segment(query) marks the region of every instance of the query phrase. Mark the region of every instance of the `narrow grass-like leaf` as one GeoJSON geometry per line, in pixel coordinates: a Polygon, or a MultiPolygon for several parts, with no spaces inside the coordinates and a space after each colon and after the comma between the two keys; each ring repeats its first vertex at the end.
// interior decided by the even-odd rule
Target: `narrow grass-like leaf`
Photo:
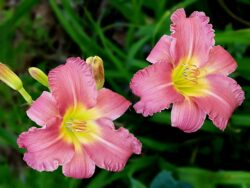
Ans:
{"type": "Polygon", "coordinates": [[[230,43],[245,44],[250,44],[250,29],[243,29],[239,30],[233,31],[228,31],[220,32],[216,33],[215,38],[216,44],[226,43],[230,43]]]}

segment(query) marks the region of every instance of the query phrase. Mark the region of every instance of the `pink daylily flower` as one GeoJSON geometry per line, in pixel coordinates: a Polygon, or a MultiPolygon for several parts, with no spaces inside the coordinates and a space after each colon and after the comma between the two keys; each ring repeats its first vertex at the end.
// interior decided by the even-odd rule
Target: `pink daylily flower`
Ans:
{"type": "Polygon", "coordinates": [[[140,97],[140,101],[135,104],[134,107],[137,113],[141,113],[145,116],[151,115],[164,109],[168,109],[171,103],[173,104],[171,115],[172,126],[177,127],[185,132],[194,132],[201,128],[207,114],[217,128],[224,130],[226,127],[229,119],[236,107],[240,105],[244,99],[244,93],[239,85],[232,79],[227,76],[236,70],[237,65],[235,61],[227,51],[220,46],[214,46],[214,31],[209,23],[209,18],[202,12],[195,11],[187,18],[184,9],[178,9],[172,14],[171,19],[172,23],[171,28],[172,33],[171,36],[163,35],[152,50],[146,59],[153,64],[144,69],[137,72],[131,80],[130,86],[134,94],[140,97]]]}
{"type": "Polygon", "coordinates": [[[128,159],[133,153],[137,154],[141,154],[141,143],[123,127],[116,130],[112,121],[121,116],[130,106],[130,102],[120,95],[108,89],[104,88],[97,90],[96,85],[91,69],[84,61],[79,58],[69,58],[66,63],[50,71],[48,76],[51,92],[43,92],[41,96],[34,102],[27,112],[28,117],[42,127],[38,128],[33,127],[20,135],[17,142],[19,147],[28,149],[24,155],[24,159],[29,166],[38,171],[53,171],[61,166],[65,176],[76,178],[87,178],[92,176],[95,170],[95,165],[110,171],[121,171],[124,167],[128,159]]]}

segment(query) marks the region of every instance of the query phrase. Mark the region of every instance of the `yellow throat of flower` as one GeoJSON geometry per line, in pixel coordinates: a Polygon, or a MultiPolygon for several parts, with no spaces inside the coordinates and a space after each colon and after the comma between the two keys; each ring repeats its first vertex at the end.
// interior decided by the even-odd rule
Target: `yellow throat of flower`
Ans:
{"type": "Polygon", "coordinates": [[[209,86],[205,78],[205,70],[199,68],[197,59],[195,58],[190,58],[188,59],[181,59],[177,67],[175,67],[172,73],[172,78],[173,84],[176,90],[184,96],[186,97],[199,96],[204,96],[204,92],[209,86]]]}
{"type": "Polygon", "coordinates": [[[72,107],[67,110],[64,116],[60,129],[60,134],[65,141],[71,144],[73,144],[76,150],[81,150],[81,146],[82,144],[91,143],[95,140],[94,135],[98,135],[100,134],[100,130],[96,123],[95,124],[95,120],[97,116],[97,112],[94,110],[88,110],[81,105],[76,106],[78,107],[72,107]]]}

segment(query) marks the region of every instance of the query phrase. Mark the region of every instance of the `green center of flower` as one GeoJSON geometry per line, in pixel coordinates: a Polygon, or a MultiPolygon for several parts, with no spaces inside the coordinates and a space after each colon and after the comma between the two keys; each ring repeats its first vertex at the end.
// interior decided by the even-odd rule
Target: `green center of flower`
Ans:
{"type": "Polygon", "coordinates": [[[198,64],[196,59],[194,58],[190,58],[192,59],[186,59],[180,60],[180,61],[177,67],[175,67],[172,73],[172,79],[176,90],[184,96],[188,97],[193,96],[203,96],[204,94],[203,90],[207,88],[209,86],[204,78],[204,73],[202,72],[203,70],[198,67],[198,64]]]}
{"type": "Polygon", "coordinates": [[[86,131],[86,127],[87,123],[84,121],[80,120],[70,119],[69,121],[65,122],[65,125],[68,130],[72,132],[82,132],[86,131]]]}
{"type": "Polygon", "coordinates": [[[81,149],[81,144],[93,142],[95,139],[93,135],[98,135],[100,134],[100,130],[98,126],[95,121],[97,115],[96,111],[92,110],[88,110],[81,105],[76,106],[78,107],[72,107],[67,110],[63,118],[63,120],[60,129],[60,134],[65,141],[69,143],[74,145],[76,149],[81,149]]]}

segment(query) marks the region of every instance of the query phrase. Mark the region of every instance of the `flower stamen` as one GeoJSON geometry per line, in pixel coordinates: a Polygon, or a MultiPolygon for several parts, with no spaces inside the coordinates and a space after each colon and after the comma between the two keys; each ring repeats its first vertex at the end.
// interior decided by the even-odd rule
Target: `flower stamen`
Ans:
{"type": "Polygon", "coordinates": [[[185,79],[190,81],[195,84],[199,83],[197,81],[197,80],[200,74],[200,71],[197,65],[191,64],[183,63],[184,68],[185,66],[183,73],[184,74],[182,74],[185,79]]]}
{"type": "Polygon", "coordinates": [[[191,60],[185,60],[187,59],[180,60],[180,61],[177,67],[175,67],[172,73],[172,78],[173,84],[176,90],[180,93],[186,97],[193,96],[202,96],[205,94],[201,91],[208,87],[208,85],[204,79],[204,69],[200,68],[196,58],[192,58],[191,60]]]}
{"type": "Polygon", "coordinates": [[[78,120],[73,120],[71,119],[64,124],[66,124],[66,128],[72,132],[85,132],[86,130],[86,124],[88,124],[84,121],[78,120]]]}

